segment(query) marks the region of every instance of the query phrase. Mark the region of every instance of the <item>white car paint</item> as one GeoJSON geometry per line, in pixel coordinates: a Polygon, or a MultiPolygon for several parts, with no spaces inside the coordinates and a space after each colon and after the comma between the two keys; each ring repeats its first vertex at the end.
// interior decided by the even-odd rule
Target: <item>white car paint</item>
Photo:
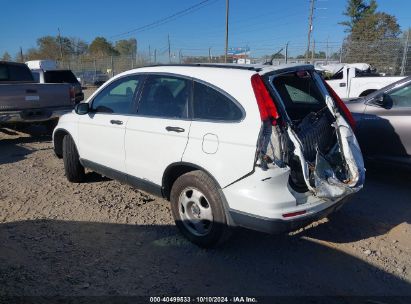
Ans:
{"type": "Polygon", "coordinates": [[[125,161],[126,165],[126,171],[129,175],[136,176],[150,182],[161,185],[164,172],[169,165],[181,161],[185,149],[188,141],[188,136],[191,122],[187,120],[161,119],[152,117],[130,116],[128,121],[125,139],[126,157],[125,161]],[[185,131],[180,133],[172,132],[168,132],[165,128],[169,126],[179,127],[185,131]]]}
{"type": "Polygon", "coordinates": [[[78,122],[78,141],[76,144],[81,157],[117,171],[126,172],[125,157],[125,140],[124,140],[128,118],[128,116],[102,113],[97,113],[90,115],[80,115],[78,122]],[[111,124],[110,120],[118,120],[124,123],[121,125],[111,124]]]}

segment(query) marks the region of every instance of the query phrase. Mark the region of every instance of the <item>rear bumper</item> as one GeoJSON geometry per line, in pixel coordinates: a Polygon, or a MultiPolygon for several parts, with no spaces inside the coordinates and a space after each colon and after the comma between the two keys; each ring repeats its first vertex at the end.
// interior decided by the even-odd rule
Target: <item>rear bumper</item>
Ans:
{"type": "Polygon", "coordinates": [[[345,198],[336,203],[320,211],[313,213],[311,213],[305,216],[301,216],[295,219],[284,220],[282,219],[276,219],[263,217],[234,210],[230,210],[230,215],[235,225],[254,230],[271,234],[288,232],[297,230],[304,227],[313,222],[322,219],[339,209],[349,199],[345,198]]]}
{"type": "Polygon", "coordinates": [[[0,124],[17,123],[22,123],[41,122],[56,119],[65,114],[70,113],[73,109],[72,105],[67,107],[55,107],[51,108],[29,109],[13,111],[0,111],[0,124]]]}

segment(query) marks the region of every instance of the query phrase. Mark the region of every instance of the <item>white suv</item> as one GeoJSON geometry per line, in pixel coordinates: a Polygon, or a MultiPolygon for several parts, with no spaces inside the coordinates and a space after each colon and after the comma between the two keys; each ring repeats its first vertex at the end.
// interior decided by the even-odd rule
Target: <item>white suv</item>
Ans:
{"type": "Polygon", "coordinates": [[[230,227],[241,226],[265,232],[281,232],[296,229],[325,216],[339,207],[347,197],[361,189],[364,182],[365,171],[361,152],[352,129],[354,122],[350,113],[342,102],[310,65],[260,66],[216,65],[199,64],[195,65],[155,66],[136,69],[120,74],[106,83],[84,103],[76,105],[75,112],[62,116],[53,134],[55,154],[64,159],[65,173],[70,182],[84,181],[86,168],[170,200],[176,225],[189,240],[201,246],[213,246],[225,240],[230,227]]]}

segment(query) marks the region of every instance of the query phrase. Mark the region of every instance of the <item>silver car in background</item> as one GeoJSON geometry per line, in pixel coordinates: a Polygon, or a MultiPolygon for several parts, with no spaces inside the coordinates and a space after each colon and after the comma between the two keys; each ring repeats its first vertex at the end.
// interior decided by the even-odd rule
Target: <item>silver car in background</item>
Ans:
{"type": "Polygon", "coordinates": [[[352,100],[346,102],[347,106],[352,113],[356,122],[356,134],[360,144],[364,156],[369,160],[387,163],[395,163],[411,165],[411,76],[403,79],[381,89],[365,97],[352,100]]]}

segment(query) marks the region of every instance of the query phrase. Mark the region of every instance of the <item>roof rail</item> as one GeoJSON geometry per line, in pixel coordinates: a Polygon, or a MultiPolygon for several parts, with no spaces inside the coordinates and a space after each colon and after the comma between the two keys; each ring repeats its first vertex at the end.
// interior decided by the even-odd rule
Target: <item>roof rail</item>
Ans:
{"type": "Polygon", "coordinates": [[[194,63],[190,64],[157,64],[145,66],[142,67],[151,67],[172,66],[193,67],[204,67],[221,68],[238,69],[245,70],[249,70],[258,72],[262,70],[262,68],[261,67],[230,64],[223,64],[203,63],[194,63]]]}

